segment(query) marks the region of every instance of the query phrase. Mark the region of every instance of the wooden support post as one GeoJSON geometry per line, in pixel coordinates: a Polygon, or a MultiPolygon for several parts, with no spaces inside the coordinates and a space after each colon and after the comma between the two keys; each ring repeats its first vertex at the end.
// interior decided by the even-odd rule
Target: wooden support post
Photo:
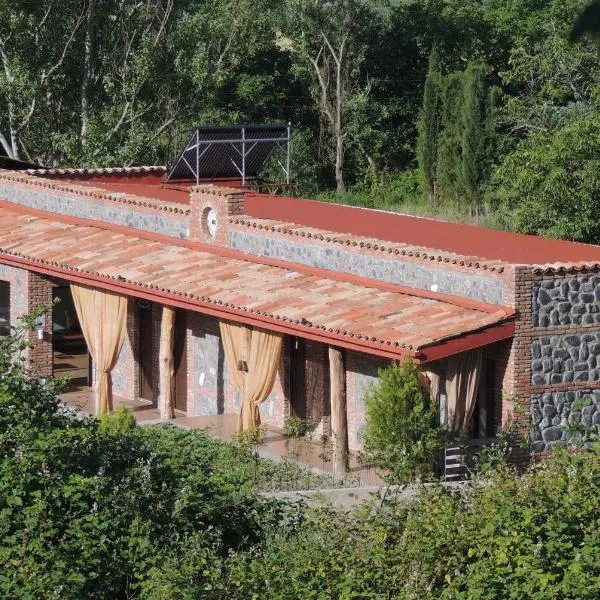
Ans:
{"type": "Polygon", "coordinates": [[[348,433],[346,403],[345,376],[345,371],[342,351],[336,348],[329,347],[330,385],[331,419],[333,448],[332,463],[333,471],[334,475],[342,475],[348,472],[348,433]]]}
{"type": "Polygon", "coordinates": [[[160,411],[161,419],[171,419],[175,418],[174,407],[174,394],[175,390],[174,367],[174,329],[176,309],[167,306],[163,306],[162,311],[160,337],[159,362],[159,369],[160,379],[159,383],[160,411]]]}

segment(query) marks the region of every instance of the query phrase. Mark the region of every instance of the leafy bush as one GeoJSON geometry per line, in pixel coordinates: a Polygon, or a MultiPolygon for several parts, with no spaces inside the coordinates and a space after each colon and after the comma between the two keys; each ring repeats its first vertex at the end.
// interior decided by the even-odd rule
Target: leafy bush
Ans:
{"type": "Polygon", "coordinates": [[[414,501],[391,501],[383,511],[362,510],[348,514],[324,508],[307,510],[305,519],[271,532],[259,553],[238,552],[228,560],[229,584],[232,597],[243,599],[265,597],[278,600],[302,598],[379,599],[515,599],[529,598],[537,600],[594,599],[600,595],[600,461],[594,453],[563,455],[534,466],[523,478],[503,466],[485,481],[477,481],[459,490],[436,486],[423,490],[414,501]]]}
{"type": "Polygon", "coordinates": [[[365,401],[366,405],[366,425],[363,433],[364,447],[367,455],[373,463],[387,471],[389,480],[398,483],[407,483],[416,478],[425,478],[431,475],[438,450],[441,446],[442,435],[437,408],[431,403],[427,391],[422,387],[419,376],[419,370],[412,360],[406,358],[400,367],[395,362],[385,369],[379,370],[379,382],[368,390],[365,401]]]}
{"type": "Polygon", "coordinates": [[[495,176],[499,196],[503,203],[502,220],[506,227],[525,233],[592,243],[600,242],[600,226],[597,216],[600,197],[600,162],[598,153],[600,149],[600,115],[592,114],[574,120],[550,133],[535,133],[521,143],[515,151],[506,157],[495,176]]]}

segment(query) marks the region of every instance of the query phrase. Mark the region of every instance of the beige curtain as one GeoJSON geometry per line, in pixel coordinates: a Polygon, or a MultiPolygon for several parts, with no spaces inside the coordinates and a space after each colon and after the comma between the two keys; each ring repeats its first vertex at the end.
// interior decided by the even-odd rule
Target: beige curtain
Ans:
{"type": "Polygon", "coordinates": [[[71,289],[75,307],[81,328],[95,367],[95,415],[112,410],[112,382],[110,374],[117,360],[123,341],[126,327],[127,309],[127,298],[104,290],[71,284],[71,289]]]}
{"type": "Polygon", "coordinates": [[[237,427],[238,432],[260,424],[259,405],[267,399],[272,390],[276,377],[281,357],[282,343],[282,335],[264,330],[238,325],[225,321],[220,321],[220,328],[224,349],[230,373],[243,399],[237,427]],[[240,369],[240,360],[246,363],[247,371],[240,369]]]}
{"type": "Polygon", "coordinates": [[[430,384],[429,388],[431,400],[437,405],[439,403],[440,395],[440,389],[441,379],[440,375],[432,371],[423,371],[429,380],[430,384]]]}
{"type": "Polygon", "coordinates": [[[482,351],[480,349],[453,356],[448,359],[446,385],[448,420],[448,426],[453,431],[459,431],[467,426],[472,416],[475,405],[481,371],[482,351]]]}

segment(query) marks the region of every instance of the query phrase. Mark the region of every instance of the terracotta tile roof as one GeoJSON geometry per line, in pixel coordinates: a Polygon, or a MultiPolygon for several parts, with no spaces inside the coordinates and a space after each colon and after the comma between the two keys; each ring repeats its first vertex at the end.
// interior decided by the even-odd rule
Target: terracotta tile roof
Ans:
{"type": "Polygon", "coordinates": [[[0,210],[0,262],[13,260],[55,269],[76,276],[89,275],[107,282],[125,282],[134,296],[136,289],[184,298],[201,312],[203,307],[215,307],[232,315],[245,315],[328,333],[345,341],[354,341],[400,354],[404,348],[413,351],[469,332],[478,331],[506,320],[512,314],[510,309],[474,303],[475,308],[418,294],[400,293],[374,285],[360,285],[353,281],[314,275],[310,272],[237,257],[234,252],[220,252],[207,247],[198,248],[169,240],[147,239],[132,233],[61,221],[2,206],[0,210]]]}
{"type": "Polygon", "coordinates": [[[596,271],[600,270],[600,262],[587,262],[568,263],[563,263],[559,262],[550,264],[536,265],[532,271],[536,274],[540,274],[549,275],[569,273],[576,273],[580,272],[584,273],[590,271],[596,271]]]}
{"type": "Polygon", "coordinates": [[[72,175],[108,175],[123,174],[160,173],[166,173],[166,167],[158,165],[152,165],[150,166],[111,167],[99,168],[60,168],[38,169],[29,169],[25,171],[29,174],[34,175],[44,176],[55,175],[65,176],[72,175]]]}

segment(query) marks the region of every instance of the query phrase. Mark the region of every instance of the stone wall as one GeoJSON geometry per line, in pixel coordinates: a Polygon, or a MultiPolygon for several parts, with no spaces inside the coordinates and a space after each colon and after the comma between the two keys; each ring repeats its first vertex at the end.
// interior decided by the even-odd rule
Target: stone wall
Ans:
{"type": "Polygon", "coordinates": [[[10,283],[10,321],[12,325],[15,325],[19,316],[26,314],[28,311],[28,271],[10,266],[0,264],[0,280],[10,283]]]}
{"type": "MultiPolygon", "coordinates": [[[[241,406],[241,395],[237,390],[230,376],[219,332],[218,319],[205,315],[190,312],[187,317],[190,330],[188,349],[188,416],[208,416],[226,413],[239,413],[241,406]]],[[[274,387],[270,395],[259,407],[261,418],[264,423],[277,427],[282,427],[288,408],[286,393],[287,368],[283,356],[281,363],[274,387]]]]}
{"type": "Polygon", "coordinates": [[[360,353],[346,351],[346,384],[348,427],[349,448],[351,451],[360,449],[362,445],[362,433],[365,423],[365,395],[370,386],[375,384],[379,381],[378,370],[389,365],[389,361],[360,353]]]}
{"type": "Polygon", "coordinates": [[[554,448],[568,444],[577,433],[578,428],[591,432],[600,433],[600,389],[581,389],[574,391],[563,391],[549,392],[533,396],[531,400],[532,432],[533,450],[537,452],[549,451],[554,448]]]}
{"type": "Polygon", "coordinates": [[[555,273],[550,269],[535,277],[532,290],[531,309],[530,382],[531,386],[530,409],[533,449],[537,452],[546,452],[571,441],[574,427],[600,425],[600,414],[597,410],[600,402],[600,276],[597,272],[555,273]],[[584,398],[590,398],[592,404],[581,411],[577,405],[584,398]]]}
{"type": "Polygon", "coordinates": [[[562,278],[544,279],[534,284],[533,297],[532,324],[536,327],[543,327],[565,325],[587,325],[600,324],[600,275],[592,274],[562,278]]]}
{"type": "Polygon", "coordinates": [[[191,343],[189,347],[188,364],[192,372],[187,380],[191,388],[191,393],[188,397],[191,401],[188,405],[188,415],[205,416],[223,414],[226,408],[225,402],[228,390],[231,394],[231,384],[229,374],[225,367],[225,360],[223,347],[221,342],[216,319],[189,312],[189,322],[191,326],[191,343]]]}
{"type": "Polygon", "coordinates": [[[505,304],[503,280],[497,276],[484,276],[449,267],[445,265],[436,266],[424,261],[419,262],[400,259],[385,258],[380,255],[373,255],[363,251],[344,250],[336,246],[325,246],[314,243],[302,243],[292,239],[287,239],[230,228],[228,244],[231,248],[256,256],[273,258],[331,270],[430,291],[433,285],[438,285],[438,292],[456,295],[493,304],[505,304]]]}
{"type": "Polygon", "coordinates": [[[536,385],[569,383],[574,382],[596,381],[600,380],[600,331],[586,333],[563,335],[542,336],[532,342],[532,383],[536,385]]]}
{"type": "Polygon", "coordinates": [[[113,393],[117,396],[129,400],[137,399],[137,395],[139,391],[136,385],[136,373],[134,353],[134,348],[137,353],[136,316],[136,298],[129,297],[128,301],[126,331],[121,349],[116,363],[111,373],[112,379],[113,393]]]}
{"type": "Polygon", "coordinates": [[[8,199],[12,203],[57,214],[85,219],[103,221],[113,224],[187,240],[189,236],[189,217],[184,215],[181,208],[174,209],[165,203],[156,203],[157,209],[151,208],[153,201],[144,202],[137,198],[135,203],[119,202],[100,197],[100,193],[96,191],[96,196],[89,197],[73,192],[41,188],[0,181],[0,197],[8,199]],[[174,210],[182,211],[176,216],[172,214],[174,210]]]}

